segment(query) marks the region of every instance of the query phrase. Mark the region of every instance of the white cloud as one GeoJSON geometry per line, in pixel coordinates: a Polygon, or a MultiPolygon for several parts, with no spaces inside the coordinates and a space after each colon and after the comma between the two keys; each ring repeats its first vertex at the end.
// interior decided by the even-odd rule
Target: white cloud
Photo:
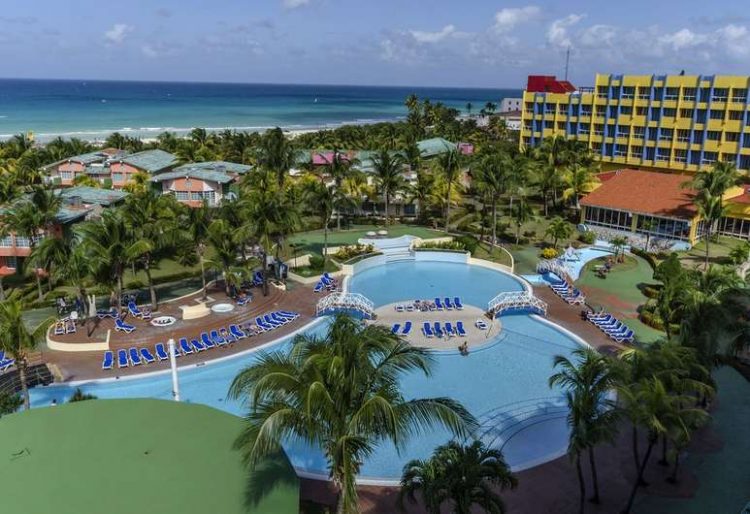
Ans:
{"type": "Polygon", "coordinates": [[[309,5],[311,0],[282,0],[282,4],[284,8],[289,9],[294,9],[309,5]]]}
{"type": "Polygon", "coordinates": [[[104,35],[105,39],[114,44],[121,44],[129,33],[133,31],[133,27],[123,23],[119,23],[112,26],[110,30],[106,31],[104,35]]]}
{"type": "Polygon", "coordinates": [[[730,24],[716,31],[718,37],[731,56],[742,58],[747,57],[750,53],[750,30],[746,27],[733,24],[730,24]]]}
{"type": "Polygon", "coordinates": [[[659,38],[659,42],[664,44],[675,51],[679,51],[686,48],[692,48],[704,44],[710,40],[710,35],[696,33],[686,28],[684,28],[673,33],[665,35],[659,38]]]}
{"type": "Polygon", "coordinates": [[[536,6],[531,5],[519,8],[503,8],[495,14],[495,23],[493,27],[494,30],[499,33],[505,33],[513,29],[518,25],[533,20],[540,14],[540,9],[536,6]]]}
{"type": "Polygon", "coordinates": [[[548,43],[553,46],[565,48],[572,46],[572,42],[568,30],[571,27],[575,25],[584,18],[584,15],[571,14],[563,18],[553,21],[549,27],[546,35],[548,43]]]}
{"type": "Polygon", "coordinates": [[[447,25],[439,31],[435,32],[430,32],[411,30],[410,33],[418,43],[437,43],[457,33],[454,25],[447,25]]]}
{"type": "Polygon", "coordinates": [[[156,58],[160,55],[156,48],[155,48],[151,45],[147,44],[143,44],[141,48],[142,53],[146,56],[150,58],[156,58]]]}
{"type": "Polygon", "coordinates": [[[580,35],[579,41],[582,47],[593,48],[610,47],[614,45],[618,34],[618,29],[614,26],[599,24],[586,28],[580,35]]]}

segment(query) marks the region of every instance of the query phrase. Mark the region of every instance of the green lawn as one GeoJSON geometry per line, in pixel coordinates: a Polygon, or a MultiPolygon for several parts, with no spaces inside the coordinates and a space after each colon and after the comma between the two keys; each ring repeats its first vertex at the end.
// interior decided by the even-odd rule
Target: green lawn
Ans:
{"type": "Polygon", "coordinates": [[[510,250],[514,258],[515,266],[515,273],[520,274],[536,274],[536,266],[540,259],[539,256],[541,249],[533,245],[519,246],[514,245],[510,250]]]}
{"type": "MultiPolygon", "coordinates": [[[[723,236],[719,236],[716,241],[712,241],[709,245],[709,253],[710,251],[709,262],[722,265],[732,264],[728,256],[732,249],[745,243],[745,241],[735,238],[723,236]]],[[[705,259],[705,250],[706,248],[705,241],[700,241],[692,248],[686,252],[680,252],[680,258],[683,264],[688,267],[703,266],[705,259]]]]}
{"type": "Polygon", "coordinates": [[[285,456],[267,460],[258,472],[251,477],[242,464],[240,455],[231,446],[244,425],[240,418],[205,406],[155,400],[94,400],[46,408],[41,408],[4,417],[0,421],[0,475],[3,479],[2,511],[10,513],[107,514],[154,513],[165,514],[202,514],[209,513],[234,514],[297,513],[299,508],[299,481],[285,456]]]}
{"type": "Polygon", "coordinates": [[[664,336],[663,332],[654,329],[642,323],[638,318],[637,308],[648,300],[637,286],[645,284],[654,284],[652,268],[644,259],[634,256],[627,256],[625,262],[616,264],[605,279],[599,278],[594,271],[595,266],[603,264],[604,258],[596,259],[586,264],[576,284],[583,289],[587,297],[587,303],[595,307],[601,307],[614,315],[623,319],[634,331],[638,340],[645,343],[652,342],[664,336]]]}
{"type": "MultiPolygon", "coordinates": [[[[410,225],[394,225],[389,227],[370,225],[355,225],[350,229],[338,231],[334,229],[328,232],[328,247],[357,244],[358,239],[365,237],[368,231],[388,230],[389,237],[398,237],[404,235],[411,235],[426,239],[445,236],[443,232],[420,226],[410,225]]],[[[322,255],[324,234],[323,230],[316,230],[293,235],[288,240],[288,244],[301,244],[297,251],[298,255],[311,252],[322,255]]]]}
{"type": "Polygon", "coordinates": [[[714,451],[689,453],[684,463],[683,478],[687,472],[692,472],[698,479],[698,486],[692,498],[670,498],[641,495],[633,511],[641,514],[694,514],[717,513],[741,513],[743,507],[750,499],[750,439],[745,428],[750,418],[750,384],[735,370],[725,366],[714,373],[718,392],[718,408],[712,412],[712,427],[724,443],[714,451]]]}
{"type": "Polygon", "coordinates": [[[511,267],[512,265],[511,259],[507,252],[501,249],[487,245],[479,244],[472,255],[475,258],[487,260],[511,267]]]}

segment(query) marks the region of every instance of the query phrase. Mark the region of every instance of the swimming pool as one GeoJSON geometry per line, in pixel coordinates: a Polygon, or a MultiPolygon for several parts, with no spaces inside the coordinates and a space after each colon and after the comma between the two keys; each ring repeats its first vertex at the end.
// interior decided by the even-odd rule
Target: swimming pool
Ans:
{"type": "MultiPolygon", "coordinates": [[[[402,383],[407,398],[447,396],[461,401],[481,422],[480,436],[487,442],[502,448],[508,462],[516,470],[538,464],[563,453],[567,443],[566,410],[560,402],[561,391],[548,389],[547,380],[552,371],[552,357],[557,354],[567,355],[581,344],[574,336],[535,316],[513,315],[502,317],[503,331],[467,357],[451,352],[437,353],[434,370],[429,378],[416,374],[406,375],[402,383]]],[[[409,298],[429,298],[439,295],[461,296],[465,304],[483,306],[500,291],[522,290],[523,284],[511,275],[490,269],[458,263],[420,261],[385,264],[355,274],[349,282],[349,290],[367,295],[378,306],[409,298]]],[[[239,415],[243,413],[241,404],[225,399],[229,384],[238,371],[256,360],[253,352],[226,360],[179,372],[182,401],[205,404],[239,415]]],[[[450,439],[447,432],[437,429],[411,439],[400,455],[390,443],[383,443],[363,465],[361,476],[363,482],[386,483],[398,480],[405,463],[414,458],[427,458],[434,448],[450,439]]],[[[171,379],[168,373],[144,378],[80,384],[81,389],[102,398],[147,397],[171,399],[171,379]]],[[[288,442],[284,446],[292,463],[301,475],[327,477],[326,464],[321,452],[298,442],[288,442]]],[[[48,405],[54,397],[59,403],[71,394],[76,386],[56,385],[50,387],[33,389],[31,393],[33,405],[48,405]]],[[[328,319],[322,319],[303,329],[309,333],[321,334],[327,329],[328,319]]],[[[291,336],[274,343],[271,349],[283,351],[290,347],[291,336]]]]}

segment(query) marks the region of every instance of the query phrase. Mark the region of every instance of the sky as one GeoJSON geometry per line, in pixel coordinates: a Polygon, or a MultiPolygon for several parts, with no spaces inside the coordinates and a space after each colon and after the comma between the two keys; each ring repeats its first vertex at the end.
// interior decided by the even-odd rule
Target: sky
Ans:
{"type": "Polygon", "coordinates": [[[79,0],[4,0],[0,5],[0,76],[7,78],[49,78],[276,83],[436,86],[523,88],[527,74],[564,74],[565,52],[570,47],[570,79],[579,86],[592,85],[595,73],[629,73],[748,74],[750,59],[750,16],[743,7],[748,0],[632,0],[625,3],[605,0],[543,0],[517,3],[483,0],[79,0]]]}

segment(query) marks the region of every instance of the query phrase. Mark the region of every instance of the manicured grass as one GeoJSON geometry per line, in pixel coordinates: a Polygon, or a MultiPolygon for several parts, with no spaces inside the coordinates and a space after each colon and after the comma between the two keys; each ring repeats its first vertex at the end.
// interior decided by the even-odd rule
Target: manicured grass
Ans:
{"type": "Polygon", "coordinates": [[[601,306],[605,310],[622,319],[635,333],[639,342],[650,343],[666,335],[662,332],[654,329],[642,323],[638,318],[637,308],[649,299],[641,291],[638,286],[645,284],[654,284],[652,268],[644,259],[634,256],[627,256],[624,263],[616,263],[605,279],[599,278],[593,268],[604,263],[604,258],[596,259],[586,264],[576,284],[583,289],[587,296],[587,303],[595,307],[601,306]]]}
{"type": "Polygon", "coordinates": [[[540,259],[539,254],[541,249],[533,245],[519,246],[514,245],[510,250],[514,258],[515,264],[515,273],[520,274],[536,274],[536,266],[540,259]]]}
{"type": "Polygon", "coordinates": [[[750,417],[750,384],[735,370],[725,366],[714,372],[718,394],[718,408],[712,411],[712,429],[716,431],[723,443],[719,448],[705,452],[689,452],[680,475],[685,480],[688,473],[695,474],[699,484],[691,498],[670,498],[641,494],[633,511],[642,514],[693,514],[716,513],[740,513],[750,498],[748,494],[750,481],[750,462],[747,457],[750,453],[750,438],[745,430],[738,427],[747,427],[747,421],[750,417]]]}
{"type": "MultiPolygon", "coordinates": [[[[731,251],[736,247],[744,244],[744,240],[723,236],[719,236],[715,241],[711,241],[709,245],[709,262],[715,264],[721,264],[725,265],[732,263],[728,256],[731,251]]],[[[680,258],[683,264],[688,267],[703,266],[705,259],[705,252],[706,246],[705,241],[700,241],[692,248],[686,252],[680,252],[680,258]]]]}
{"type": "MultiPolygon", "coordinates": [[[[389,237],[397,237],[405,235],[411,235],[425,239],[441,237],[445,236],[443,232],[416,225],[393,225],[388,227],[371,225],[355,225],[350,229],[338,231],[334,229],[328,231],[328,247],[357,244],[358,239],[366,237],[368,231],[388,230],[389,237]]],[[[293,235],[287,240],[288,246],[293,243],[302,245],[297,250],[298,255],[311,252],[322,255],[324,234],[323,230],[316,230],[293,235]]]]}
{"type": "Polygon", "coordinates": [[[281,456],[268,460],[257,473],[250,477],[232,443],[242,428],[242,419],[205,406],[154,400],[94,400],[48,408],[41,408],[1,418],[0,427],[0,473],[3,477],[2,512],[55,512],[61,514],[128,514],[132,513],[189,514],[220,513],[224,514],[297,513],[299,503],[299,482],[286,457],[281,456]]]}
{"type": "Polygon", "coordinates": [[[512,264],[511,259],[507,252],[499,248],[483,244],[479,244],[472,255],[475,258],[487,260],[511,267],[512,264]]]}

